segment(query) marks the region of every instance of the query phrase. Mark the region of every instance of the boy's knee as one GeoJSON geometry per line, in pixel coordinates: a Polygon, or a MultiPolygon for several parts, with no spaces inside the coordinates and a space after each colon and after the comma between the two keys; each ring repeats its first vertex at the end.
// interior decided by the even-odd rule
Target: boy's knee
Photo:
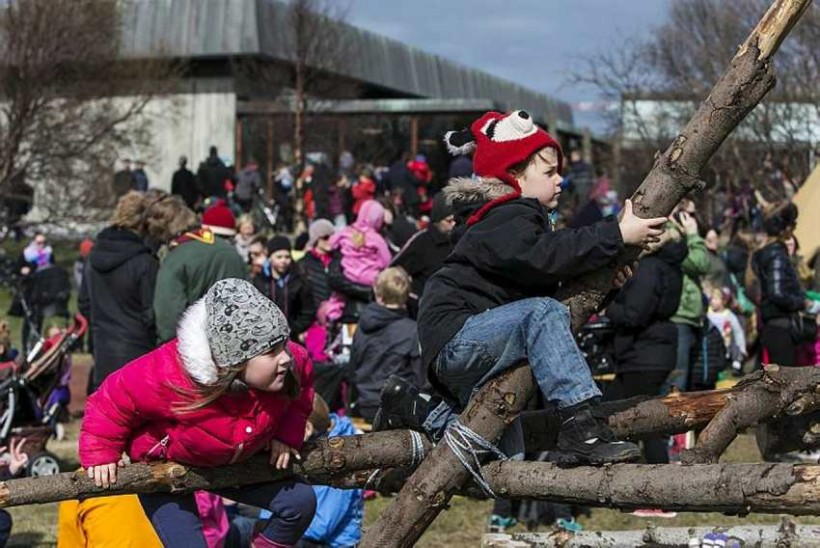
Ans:
{"type": "Polygon", "coordinates": [[[548,297],[546,298],[542,298],[534,299],[535,303],[532,311],[532,315],[538,318],[548,317],[549,316],[568,322],[570,318],[568,307],[561,302],[548,297]]]}

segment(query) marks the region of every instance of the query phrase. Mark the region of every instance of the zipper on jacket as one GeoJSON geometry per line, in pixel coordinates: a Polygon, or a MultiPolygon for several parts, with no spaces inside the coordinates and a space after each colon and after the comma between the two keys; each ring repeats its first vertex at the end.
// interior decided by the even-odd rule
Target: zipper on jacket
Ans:
{"type": "Polygon", "coordinates": [[[238,459],[241,455],[244,447],[244,443],[240,443],[236,448],[233,456],[229,463],[230,464],[234,464],[238,459]]]}
{"type": "Polygon", "coordinates": [[[151,457],[155,450],[162,446],[162,450],[160,454],[160,458],[164,458],[167,448],[169,441],[169,435],[166,435],[146,453],[146,457],[151,457]]]}

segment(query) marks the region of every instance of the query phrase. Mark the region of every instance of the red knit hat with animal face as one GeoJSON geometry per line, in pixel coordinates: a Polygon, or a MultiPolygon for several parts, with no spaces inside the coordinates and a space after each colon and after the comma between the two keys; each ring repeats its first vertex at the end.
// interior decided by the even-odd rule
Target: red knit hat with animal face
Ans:
{"type": "Polygon", "coordinates": [[[467,224],[471,225],[479,221],[489,210],[497,205],[518,198],[521,194],[521,189],[516,179],[508,172],[512,167],[524,161],[541,149],[546,147],[553,148],[557,153],[559,174],[563,161],[562,151],[559,143],[545,131],[535,124],[527,112],[520,110],[505,114],[494,112],[488,112],[472,124],[470,128],[457,132],[448,132],[445,137],[445,141],[451,154],[468,154],[474,151],[473,158],[473,168],[476,176],[497,178],[511,187],[511,192],[491,201],[483,206],[468,219],[467,224]]]}

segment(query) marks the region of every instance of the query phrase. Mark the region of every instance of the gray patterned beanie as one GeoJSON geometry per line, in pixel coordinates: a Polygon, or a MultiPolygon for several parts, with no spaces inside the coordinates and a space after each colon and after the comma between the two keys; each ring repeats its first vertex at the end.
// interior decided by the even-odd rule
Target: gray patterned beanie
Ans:
{"type": "Polygon", "coordinates": [[[219,367],[227,367],[239,364],[268,351],[277,345],[288,340],[290,333],[287,320],[281,310],[250,283],[242,279],[230,278],[216,282],[208,291],[204,297],[207,319],[207,333],[214,362],[219,367]]]}

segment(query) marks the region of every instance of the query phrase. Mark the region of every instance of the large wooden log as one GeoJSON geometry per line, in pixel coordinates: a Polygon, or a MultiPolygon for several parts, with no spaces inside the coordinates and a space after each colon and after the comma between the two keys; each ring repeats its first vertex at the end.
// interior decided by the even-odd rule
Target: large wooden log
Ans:
{"type": "Polygon", "coordinates": [[[184,493],[200,490],[214,489],[280,480],[294,473],[325,483],[332,483],[337,476],[345,476],[365,469],[368,476],[373,468],[416,467],[432,446],[422,435],[408,431],[392,431],[365,435],[324,439],[306,445],[302,452],[303,460],[286,471],[277,471],[269,464],[267,455],[260,455],[240,464],[217,468],[197,468],[176,463],[132,464],[118,470],[118,481],[109,489],[98,488],[82,471],[51,476],[15,479],[0,483],[0,507],[59,501],[94,496],[106,496],[133,493],[163,492],[184,493]]]}
{"type": "MultiPolygon", "coordinates": [[[[674,207],[687,193],[703,186],[699,174],[725,139],[774,86],[775,78],[771,59],[782,41],[809,5],[812,0],[775,0],[734,57],[730,65],[673,143],[656,161],[651,171],[633,196],[637,215],[646,218],[669,215],[674,207]]],[[[466,478],[465,474],[451,470],[457,463],[443,446],[439,446],[416,473],[414,481],[407,484],[391,507],[387,508],[362,540],[361,546],[412,546],[459,487],[457,480],[466,478]],[[424,492],[417,493],[418,486],[424,486],[424,492]]],[[[578,329],[601,304],[612,283],[614,271],[606,269],[568,285],[559,296],[570,308],[573,328],[578,329]]],[[[507,373],[495,380],[509,389],[514,401],[526,400],[534,389],[531,375],[519,375],[522,379],[516,384],[513,378],[519,373],[507,373]]],[[[500,438],[507,419],[495,421],[496,428],[481,430],[480,435],[492,442],[500,438]]],[[[632,250],[623,260],[630,263],[637,255],[637,250],[632,250]]],[[[468,428],[478,431],[470,420],[464,420],[468,428]]]]}
{"type": "Polygon", "coordinates": [[[684,465],[658,465],[620,464],[602,467],[561,468],[550,463],[497,461],[483,467],[485,477],[495,492],[506,497],[546,500],[589,506],[601,506],[627,510],[647,507],[681,511],[720,512],[730,514],[745,515],[751,512],[799,515],[820,515],[820,466],[773,463],[750,464],[740,463],[684,465]]]}

